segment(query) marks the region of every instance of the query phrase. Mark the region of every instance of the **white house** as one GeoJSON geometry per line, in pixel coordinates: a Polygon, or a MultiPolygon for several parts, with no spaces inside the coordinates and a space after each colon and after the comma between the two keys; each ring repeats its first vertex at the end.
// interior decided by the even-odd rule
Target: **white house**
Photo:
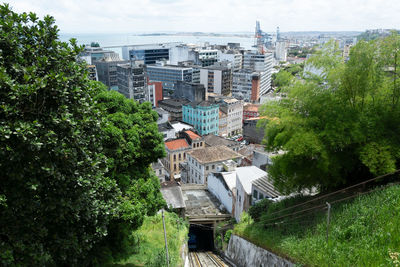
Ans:
{"type": "Polygon", "coordinates": [[[224,168],[228,168],[228,171],[226,172],[209,173],[208,178],[208,191],[212,193],[224,206],[227,211],[233,215],[234,215],[234,211],[236,198],[236,194],[235,190],[236,186],[236,171],[234,170],[235,166],[232,160],[230,163],[232,167],[231,168],[227,167],[228,165],[224,163],[224,168]]]}
{"type": "Polygon", "coordinates": [[[272,184],[267,178],[268,174],[264,171],[255,166],[247,166],[243,167],[236,168],[236,192],[235,215],[235,219],[240,222],[240,217],[243,211],[247,211],[252,203],[252,197],[253,183],[263,177],[261,184],[256,183],[255,189],[265,193],[262,193],[271,197],[275,197],[279,196],[279,192],[274,189],[272,184]],[[268,182],[269,186],[265,186],[265,182],[268,182]]]}

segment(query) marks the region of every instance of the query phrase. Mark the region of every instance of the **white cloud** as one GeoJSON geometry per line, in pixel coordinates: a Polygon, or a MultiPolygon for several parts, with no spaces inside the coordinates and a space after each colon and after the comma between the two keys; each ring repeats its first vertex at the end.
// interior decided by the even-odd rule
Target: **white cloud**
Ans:
{"type": "Polygon", "coordinates": [[[139,0],[56,0],[14,0],[9,3],[16,12],[31,11],[36,13],[41,17],[48,13],[53,16],[62,32],[73,33],[147,32],[166,31],[189,31],[220,32],[253,31],[256,19],[260,20],[263,31],[274,31],[278,25],[282,31],[343,30],[363,30],[373,28],[396,28],[400,23],[400,5],[398,0],[281,0],[139,0]]]}

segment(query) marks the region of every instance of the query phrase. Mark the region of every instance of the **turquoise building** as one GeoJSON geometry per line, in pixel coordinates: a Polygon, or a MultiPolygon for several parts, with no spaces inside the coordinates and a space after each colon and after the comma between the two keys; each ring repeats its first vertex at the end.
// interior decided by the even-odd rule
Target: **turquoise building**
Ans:
{"type": "Polygon", "coordinates": [[[182,106],[182,116],[183,122],[193,125],[197,132],[201,135],[213,134],[218,135],[219,127],[219,105],[206,101],[202,101],[200,102],[191,102],[182,106]]]}

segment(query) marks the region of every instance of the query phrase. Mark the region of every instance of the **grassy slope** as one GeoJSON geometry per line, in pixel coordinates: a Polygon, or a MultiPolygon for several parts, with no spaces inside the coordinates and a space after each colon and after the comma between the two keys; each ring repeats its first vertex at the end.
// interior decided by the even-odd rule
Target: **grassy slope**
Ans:
{"type": "Polygon", "coordinates": [[[358,198],[351,202],[340,204],[332,205],[332,216],[330,227],[329,244],[326,243],[326,218],[324,214],[320,214],[313,223],[306,223],[289,224],[278,227],[263,227],[261,222],[255,223],[247,216],[234,228],[234,233],[239,235],[260,246],[292,259],[297,263],[312,266],[395,266],[395,258],[400,259],[398,252],[400,252],[400,186],[393,186],[358,198]]]}
{"type": "MultiPolygon", "coordinates": [[[[114,265],[115,266],[155,266],[162,265],[165,256],[164,252],[165,244],[161,213],[154,216],[146,218],[142,226],[134,234],[139,241],[139,248],[136,254],[134,254],[126,260],[114,265]]],[[[188,225],[180,218],[176,214],[165,212],[165,219],[167,235],[169,255],[171,262],[170,266],[182,266],[183,264],[180,255],[181,246],[186,242],[188,234],[188,225]]]]}

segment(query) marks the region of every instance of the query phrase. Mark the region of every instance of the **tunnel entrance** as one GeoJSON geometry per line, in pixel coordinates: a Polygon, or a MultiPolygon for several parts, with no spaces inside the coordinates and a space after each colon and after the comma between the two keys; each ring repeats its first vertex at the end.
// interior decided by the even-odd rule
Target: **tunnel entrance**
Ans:
{"type": "Polygon", "coordinates": [[[189,236],[188,245],[189,251],[210,251],[214,250],[214,246],[213,225],[211,224],[190,224],[189,229],[189,236]]]}

